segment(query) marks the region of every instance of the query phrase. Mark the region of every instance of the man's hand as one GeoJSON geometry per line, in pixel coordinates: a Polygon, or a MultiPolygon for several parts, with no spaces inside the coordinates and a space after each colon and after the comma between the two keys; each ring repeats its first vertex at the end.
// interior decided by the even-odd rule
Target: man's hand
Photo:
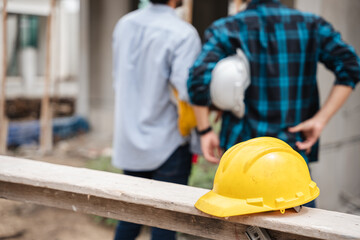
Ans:
{"type": "MultiPolygon", "coordinates": [[[[208,161],[212,163],[216,164],[220,162],[221,151],[219,141],[220,143],[219,138],[215,132],[211,131],[210,131],[201,136],[200,137],[201,145],[201,149],[203,153],[204,158],[208,161]]],[[[197,122],[197,129],[200,131],[207,129],[210,125],[209,118],[209,114],[210,112],[209,107],[205,106],[198,106],[194,105],[193,107],[197,122]]]]}
{"type": "Polygon", "coordinates": [[[305,142],[296,142],[297,147],[301,150],[306,150],[307,153],[310,153],[311,147],[315,144],[319,137],[323,129],[331,118],[340,108],[343,105],[350,95],[352,91],[352,87],[340,85],[335,85],[332,89],[327,100],[324,105],[314,117],[305,121],[294,127],[289,128],[289,132],[295,133],[296,132],[302,132],[305,137],[305,142]]]}
{"type": "Polygon", "coordinates": [[[208,161],[212,163],[217,164],[220,162],[221,150],[220,146],[219,145],[219,139],[217,135],[217,134],[212,131],[211,131],[201,136],[200,141],[201,139],[201,147],[203,154],[204,158],[208,161]]]}
{"type": "Polygon", "coordinates": [[[319,139],[320,135],[326,124],[326,122],[325,122],[318,117],[314,117],[305,121],[294,127],[292,127],[288,129],[290,133],[302,132],[305,138],[306,139],[302,142],[296,142],[296,146],[301,150],[306,150],[306,153],[309,154],[311,150],[311,148],[316,142],[319,139]]]}

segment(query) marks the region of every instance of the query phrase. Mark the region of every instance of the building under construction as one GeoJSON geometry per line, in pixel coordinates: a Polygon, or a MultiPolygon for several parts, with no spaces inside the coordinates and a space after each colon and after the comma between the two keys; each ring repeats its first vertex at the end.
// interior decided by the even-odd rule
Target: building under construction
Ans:
{"type": "MultiPolygon", "coordinates": [[[[0,66],[0,73],[7,73],[2,77],[0,89],[0,136],[3,156],[23,144],[36,144],[43,153],[51,153],[54,143],[87,132],[97,136],[98,141],[108,143],[110,149],[113,135],[114,103],[112,68],[112,32],[117,21],[127,13],[147,4],[148,1],[118,0],[1,0],[0,7],[2,11],[6,1],[6,14],[3,10],[1,17],[4,24],[0,24],[0,55],[3,62],[0,66]]],[[[319,208],[334,211],[360,215],[360,176],[358,172],[360,168],[360,90],[356,88],[346,103],[329,123],[321,136],[319,161],[310,166],[312,175],[321,190],[317,203],[319,208]]],[[[282,0],[281,2],[289,7],[317,14],[328,20],[341,34],[345,41],[354,46],[356,52],[360,54],[360,30],[357,24],[360,20],[360,1],[348,0],[282,0]]],[[[182,17],[193,24],[202,37],[206,28],[215,20],[236,12],[238,1],[198,0],[185,0],[182,8],[177,10],[182,17]]],[[[317,77],[322,104],[327,97],[335,78],[323,65],[319,64],[317,77]]]]}

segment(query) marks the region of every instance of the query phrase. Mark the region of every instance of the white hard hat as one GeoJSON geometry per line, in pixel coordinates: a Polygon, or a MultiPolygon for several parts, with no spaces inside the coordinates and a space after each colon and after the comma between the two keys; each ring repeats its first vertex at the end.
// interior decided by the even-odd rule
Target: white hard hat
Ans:
{"type": "Polygon", "coordinates": [[[245,110],[244,97],[245,91],[250,84],[250,70],[249,63],[244,53],[239,49],[237,49],[237,54],[228,57],[219,61],[212,72],[212,78],[210,86],[211,99],[213,104],[221,110],[230,111],[236,116],[240,118],[244,117],[245,110]]]}

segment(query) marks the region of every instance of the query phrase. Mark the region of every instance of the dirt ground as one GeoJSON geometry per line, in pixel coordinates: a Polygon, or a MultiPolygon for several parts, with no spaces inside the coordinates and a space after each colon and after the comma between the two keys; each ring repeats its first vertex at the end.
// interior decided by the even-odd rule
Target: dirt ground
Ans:
{"type": "Polygon", "coordinates": [[[74,213],[69,211],[52,208],[31,204],[30,204],[0,199],[0,239],[7,239],[46,240],[50,239],[59,240],[74,239],[78,240],[93,239],[112,239],[113,235],[113,229],[95,223],[95,221],[89,216],[84,214],[74,213]]]}
{"type": "MultiPolygon", "coordinates": [[[[114,228],[97,223],[92,216],[59,209],[8,200],[0,199],[0,240],[70,240],[102,240],[113,239],[114,228]]],[[[91,135],[84,135],[73,139],[56,143],[54,153],[44,157],[39,155],[36,146],[27,146],[7,153],[14,156],[49,162],[64,165],[68,165],[78,167],[84,167],[87,161],[98,156],[109,154],[111,143],[111,139],[99,139],[91,135]]],[[[148,234],[145,228],[145,232],[137,239],[148,239],[148,234]]]]}

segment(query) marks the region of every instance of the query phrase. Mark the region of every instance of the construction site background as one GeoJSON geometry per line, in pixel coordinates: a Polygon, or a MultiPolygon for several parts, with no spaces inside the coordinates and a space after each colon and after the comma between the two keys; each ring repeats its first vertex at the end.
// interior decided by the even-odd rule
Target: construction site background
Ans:
{"type": "MultiPolygon", "coordinates": [[[[56,145],[53,156],[44,158],[36,156],[34,147],[22,147],[16,154],[25,157],[57,163],[83,167],[89,159],[97,159],[103,156],[110,159],[113,128],[114,95],[112,85],[112,54],[111,45],[114,26],[120,17],[137,7],[136,0],[62,0],[58,2],[54,24],[54,39],[52,43],[53,60],[52,65],[52,96],[60,102],[57,116],[81,116],[90,122],[91,134],[73,140],[60,142],[56,145]]],[[[319,208],[355,214],[360,214],[360,176],[358,172],[360,168],[360,91],[357,87],[344,106],[332,119],[321,136],[319,162],[311,165],[313,180],[318,183],[321,193],[317,201],[319,208]]],[[[18,116],[27,111],[19,111],[13,115],[21,119],[37,119],[39,114],[39,102],[43,92],[45,58],[46,16],[40,16],[37,25],[39,33],[34,47],[33,39],[25,39],[23,43],[30,48],[16,56],[25,60],[34,53],[31,48],[36,47],[36,63],[28,60],[27,64],[35,65],[36,70],[35,74],[21,65],[14,65],[18,69],[12,69],[7,79],[6,94],[9,106],[17,106],[16,109],[32,106],[28,117],[18,116]],[[25,79],[29,71],[34,77],[25,79]],[[20,99],[24,100],[15,104],[20,99]]],[[[341,33],[344,40],[353,46],[360,54],[360,30],[357,25],[360,20],[360,1],[348,0],[282,0],[288,6],[320,15],[326,19],[341,33]]],[[[229,10],[219,5],[219,0],[195,0],[193,21],[198,25],[199,33],[208,25],[204,19],[217,18],[229,10]]],[[[335,79],[334,75],[319,64],[318,81],[322,104],[324,102],[335,79]]],[[[9,58],[15,55],[10,52],[15,49],[11,40],[15,38],[18,24],[32,22],[28,19],[19,18],[9,13],[8,31],[9,49],[9,58]]],[[[41,12],[48,12],[48,0],[8,0],[34,6],[41,12]]],[[[39,207],[20,208],[17,204],[12,211],[19,211],[31,219],[31,214],[39,213],[39,207]]],[[[113,229],[96,229],[100,232],[104,231],[104,235],[92,235],[98,239],[111,236],[113,229]]],[[[9,207],[8,202],[0,202],[0,216],[9,216],[2,211],[9,207]]],[[[91,236],[80,233],[87,230],[74,229],[71,225],[73,233],[65,232],[69,236],[77,231],[87,240],[91,236]]],[[[65,219],[67,214],[61,215],[61,210],[53,210],[65,219]]],[[[55,214],[48,212],[47,217],[55,214]]],[[[0,46],[4,46],[0,37],[0,46]]],[[[15,109],[10,107],[9,112],[15,109]]],[[[85,226],[87,220],[83,220],[85,226]]]]}

